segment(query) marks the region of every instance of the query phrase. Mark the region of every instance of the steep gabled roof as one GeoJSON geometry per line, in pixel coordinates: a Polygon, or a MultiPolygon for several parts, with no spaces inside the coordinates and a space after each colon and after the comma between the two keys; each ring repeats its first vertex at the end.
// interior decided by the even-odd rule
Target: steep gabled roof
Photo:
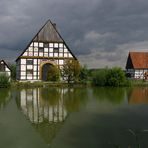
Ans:
{"type": "Polygon", "coordinates": [[[39,31],[34,38],[33,41],[42,42],[64,42],[60,35],[59,34],[56,28],[56,26],[57,25],[53,24],[52,23],[49,19],[45,24],[39,31]]]}
{"type": "Polygon", "coordinates": [[[0,65],[2,61],[4,64],[4,66],[5,64],[10,71],[11,71],[10,67],[8,65],[4,60],[0,60],[0,65]]]}
{"type": "Polygon", "coordinates": [[[148,68],[148,52],[130,52],[127,60],[126,69],[134,68],[135,69],[140,69],[143,68],[141,69],[148,68]]]}
{"type": "Polygon", "coordinates": [[[24,50],[20,56],[16,59],[16,61],[21,57],[28,48],[32,42],[57,42],[64,43],[67,48],[71,54],[72,54],[75,59],[77,59],[74,54],[73,54],[68,46],[58,31],[57,32],[56,24],[54,24],[50,21],[52,20],[48,20],[45,24],[34,37],[24,50]]]}

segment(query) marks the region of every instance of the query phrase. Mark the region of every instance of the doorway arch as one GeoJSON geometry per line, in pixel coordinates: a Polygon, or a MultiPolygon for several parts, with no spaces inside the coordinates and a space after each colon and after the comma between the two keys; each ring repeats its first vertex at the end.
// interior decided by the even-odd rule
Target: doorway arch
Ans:
{"type": "Polygon", "coordinates": [[[40,79],[43,81],[48,81],[48,73],[53,66],[57,66],[56,65],[54,62],[48,61],[46,62],[42,62],[40,66],[40,79]]]}

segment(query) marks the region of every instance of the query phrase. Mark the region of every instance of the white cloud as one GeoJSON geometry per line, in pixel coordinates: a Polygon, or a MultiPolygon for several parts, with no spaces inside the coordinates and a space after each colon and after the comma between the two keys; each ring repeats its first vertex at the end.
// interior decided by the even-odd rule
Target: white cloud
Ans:
{"type": "Polygon", "coordinates": [[[108,66],[108,67],[119,66],[123,68],[124,70],[126,63],[126,62],[128,55],[129,51],[135,51],[144,52],[142,51],[148,52],[148,41],[142,41],[140,42],[133,42],[125,44],[119,45],[116,50],[116,52],[108,52],[105,50],[100,50],[102,51],[95,49],[97,50],[92,50],[92,52],[90,54],[86,55],[82,55],[78,56],[79,58],[79,59],[84,66],[85,63],[88,67],[93,68],[102,68],[108,66]]]}

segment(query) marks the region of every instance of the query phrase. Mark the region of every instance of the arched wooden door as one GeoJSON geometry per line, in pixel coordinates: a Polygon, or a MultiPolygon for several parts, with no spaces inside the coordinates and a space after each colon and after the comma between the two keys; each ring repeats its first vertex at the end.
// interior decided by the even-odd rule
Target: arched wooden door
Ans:
{"type": "Polygon", "coordinates": [[[50,70],[54,65],[50,64],[51,63],[47,63],[43,65],[42,68],[42,80],[44,81],[48,81],[48,74],[50,70]]]}

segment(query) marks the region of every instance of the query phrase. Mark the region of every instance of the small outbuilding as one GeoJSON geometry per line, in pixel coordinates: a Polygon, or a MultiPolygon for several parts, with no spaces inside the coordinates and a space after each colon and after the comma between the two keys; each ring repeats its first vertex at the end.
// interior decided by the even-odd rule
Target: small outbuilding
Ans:
{"type": "Polygon", "coordinates": [[[128,59],[127,57],[126,69],[126,73],[128,77],[138,79],[148,79],[148,52],[129,52],[128,59]]]}
{"type": "Polygon", "coordinates": [[[4,73],[8,75],[10,78],[11,76],[11,72],[10,68],[7,63],[3,60],[0,60],[0,74],[4,73]]]}

